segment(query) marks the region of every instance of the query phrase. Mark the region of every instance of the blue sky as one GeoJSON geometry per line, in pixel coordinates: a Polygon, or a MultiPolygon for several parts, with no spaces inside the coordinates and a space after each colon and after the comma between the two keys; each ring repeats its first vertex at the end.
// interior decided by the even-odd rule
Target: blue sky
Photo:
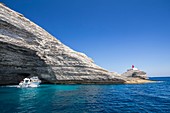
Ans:
{"type": "Polygon", "coordinates": [[[161,76],[170,75],[170,0],[0,0],[2,2],[12,9],[21,13],[26,17],[40,26],[46,30],[66,45],[77,51],[84,53],[93,59],[95,63],[104,68],[110,71],[121,73],[125,72],[133,64],[138,68],[147,72],[149,76],[161,76]]]}

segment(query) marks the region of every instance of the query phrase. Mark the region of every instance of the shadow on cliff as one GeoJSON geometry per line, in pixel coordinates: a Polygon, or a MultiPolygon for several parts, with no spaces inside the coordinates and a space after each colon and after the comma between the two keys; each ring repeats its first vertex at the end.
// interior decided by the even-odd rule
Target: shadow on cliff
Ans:
{"type": "Polygon", "coordinates": [[[43,83],[53,83],[56,79],[55,75],[50,66],[47,65],[44,60],[39,57],[36,53],[37,52],[30,49],[24,47],[18,46],[4,42],[0,42],[0,85],[18,84],[20,81],[27,77],[36,76],[37,76],[41,79],[43,83]]]}

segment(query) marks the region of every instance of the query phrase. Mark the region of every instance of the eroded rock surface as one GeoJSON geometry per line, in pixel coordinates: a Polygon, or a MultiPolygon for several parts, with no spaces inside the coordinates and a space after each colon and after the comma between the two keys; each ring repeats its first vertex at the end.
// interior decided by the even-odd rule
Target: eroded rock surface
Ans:
{"type": "Polygon", "coordinates": [[[100,84],[107,83],[124,83],[125,80],[118,78],[113,74],[102,68],[94,64],[93,60],[82,53],[77,52],[71,49],[63,44],[43,29],[23,16],[23,15],[16,12],[10,9],[2,4],[0,4],[0,85],[9,84],[17,84],[24,78],[30,76],[38,76],[43,82],[52,83],[102,83],[100,84]]]}
{"type": "Polygon", "coordinates": [[[128,70],[126,70],[128,71],[122,74],[123,77],[132,78],[146,79],[148,79],[146,72],[140,70],[136,70],[130,69],[128,70]]]}

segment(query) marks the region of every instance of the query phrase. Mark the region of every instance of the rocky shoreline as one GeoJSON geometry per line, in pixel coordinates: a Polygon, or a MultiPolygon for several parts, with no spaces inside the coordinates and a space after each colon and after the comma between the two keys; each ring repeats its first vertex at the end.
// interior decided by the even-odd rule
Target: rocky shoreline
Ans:
{"type": "Polygon", "coordinates": [[[125,83],[126,84],[138,84],[151,83],[155,83],[157,81],[148,80],[137,78],[129,78],[131,79],[127,79],[125,83]]]}
{"type": "Polygon", "coordinates": [[[60,84],[118,84],[141,83],[146,83],[147,79],[146,73],[142,71],[137,71],[131,70],[121,75],[113,72],[110,72],[100,67],[94,63],[94,61],[83,53],[77,52],[63,44],[58,40],[46,31],[37,25],[26,18],[21,14],[14,11],[2,4],[0,4],[0,85],[17,84],[22,80],[27,77],[33,76],[37,76],[41,79],[43,83],[60,84]],[[137,78],[140,80],[133,80],[137,78]]]}

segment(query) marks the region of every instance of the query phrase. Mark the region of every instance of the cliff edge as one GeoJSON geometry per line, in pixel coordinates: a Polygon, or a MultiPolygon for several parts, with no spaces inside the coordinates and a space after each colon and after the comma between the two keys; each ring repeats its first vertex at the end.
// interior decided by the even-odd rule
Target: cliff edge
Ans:
{"type": "Polygon", "coordinates": [[[23,15],[14,11],[0,3],[0,85],[18,84],[22,80],[27,77],[37,76],[41,79],[43,83],[64,84],[120,84],[139,83],[143,83],[150,82],[147,77],[146,73],[139,70],[131,69],[121,75],[115,72],[109,72],[95,64],[92,59],[88,57],[84,54],[73,50],[62,43],[43,29],[23,16],[23,15]]]}
{"type": "Polygon", "coordinates": [[[82,53],[77,52],[71,49],[62,43],[43,29],[23,16],[23,15],[14,11],[0,3],[0,85],[13,84],[18,84],[23,78],[31,76],[37,76],[45,83],[51,83],[60,84],[64,83],[68,84],[81,83],[93,83],[106,84],[124,83],[125,81],[124,79],[118,78],[113,74],[102,68],[94,64],[93,60],[82,53]]]}

